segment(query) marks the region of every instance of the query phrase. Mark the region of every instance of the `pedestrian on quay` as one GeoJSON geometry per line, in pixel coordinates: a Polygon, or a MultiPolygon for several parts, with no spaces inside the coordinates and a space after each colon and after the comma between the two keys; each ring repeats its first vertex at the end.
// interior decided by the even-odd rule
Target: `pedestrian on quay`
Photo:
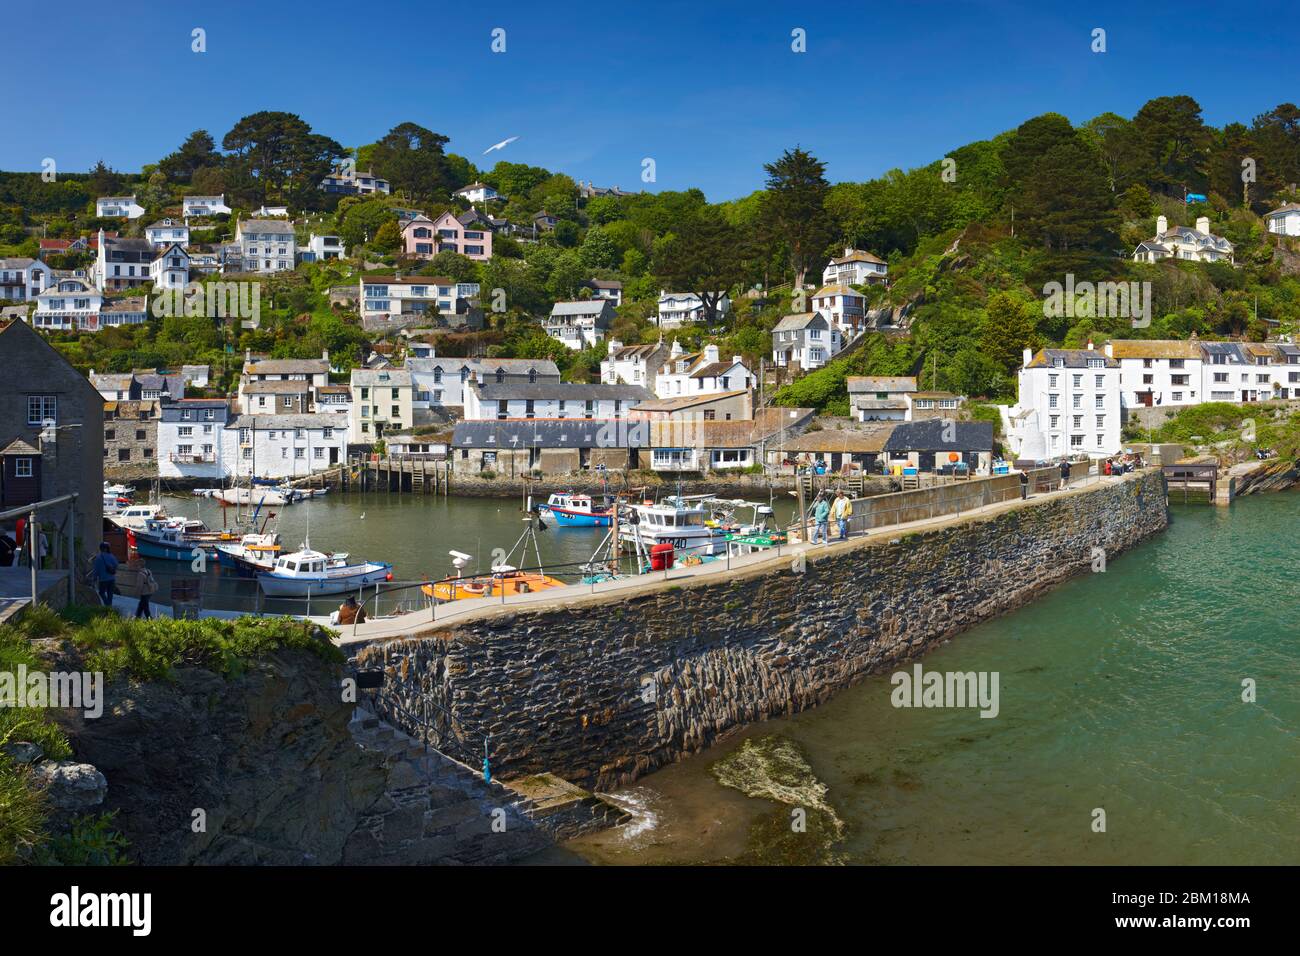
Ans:
{"type": "Polygon", "coordinates": [[[1029,478],[1027,470],[1022,469],[1019,474],[1022,500],[1026,500],[1028,495],[1029,482],[1029,478]]]}
{"type": "Polygon", "coordinates": [[[842,490],[838,490],[833,504],[830,510],[830,517],[836,521],[839,539],[843,540],[847,538],[849,533],[849,519],[852,515],[853,511],[851,500],[842,490]]]}
{"type": "Polygon", "coordinates": [[[100,542],[100,552],[92,562],[91,576],[95,580],[99,596],[104,606],[111,607],[116,584],[116,573],[118,562],[111,552],[108,542],[100,542]]]}
{"type": "Polygon", "coordinates": [[[829,532],[828,528],[830,509],[830,505],[823,493],[819,492],[813,508],[813,514],[815,525],[812,541],[815,545],[818,541],[819,537],[824,544],[829,544],[829,532]]]}
{"type": "Polygon", "coordinates": [[[134,615],[136,619],[152,619],[150,601],[150,596],[157,592],[159,587],[149,567],[140,567],[139,572],[139,601],[134,615]]]}
{"type": "Polygon", "coordinates": [[[1071,469],[1071,465],[1068,459],[1062,459],[1060,466],[1060,477],[1059,490],[1063,490],[1067,488],[1070,480],[1071,469]]]}

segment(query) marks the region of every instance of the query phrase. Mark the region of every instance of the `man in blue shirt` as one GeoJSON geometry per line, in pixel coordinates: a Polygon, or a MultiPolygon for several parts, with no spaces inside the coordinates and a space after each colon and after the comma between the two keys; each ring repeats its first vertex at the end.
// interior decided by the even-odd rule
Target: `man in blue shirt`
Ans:
{"type": "Polygon", "coordinates": [[[112,597],[115,590],[115,576],[119,561],[111,554],[110,548],[107,542],[100,542],[100,552],[92,562],[92,574],[97,584],[98,592],[102,602],[106,606],[112,606],[112,597]]]}

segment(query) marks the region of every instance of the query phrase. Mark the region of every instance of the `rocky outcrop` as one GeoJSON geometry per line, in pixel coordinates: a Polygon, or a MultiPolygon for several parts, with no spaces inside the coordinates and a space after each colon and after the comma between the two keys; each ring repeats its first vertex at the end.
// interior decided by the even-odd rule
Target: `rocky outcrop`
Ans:
{"type": "Polygon", "coordinates": [[[984,620],[1024,604],[1046,589],[1093,566],[1099,547],[1109,558],[1166,527],[1165,486],[1159,471],[1149,472],[967,520],[951,520],[930,531],[866,538],[807,554],[804,569],[776,560],[732,574],[671,582],[649,582],[618,600],[548,605],[444,625],[430,634],[368,646],[358,652],[359,665],[386,671],[384,693],[406,712],[430,714],[436,746],[468,761],[476,755],[459,752],[454,727],[477,727],[488,733],[495,772],[510,777],[551,770],[587,789],[606,790],[711,744],[727,731],[768,717],[807,709],[875,671],[914,657],[984,620]]]}
{"type": "Polygon", "coordinates": [[[1300,463],[1288,460],[1275,459],[1258,462],[1254,467],[1240,470],[1232,469],[1235,480],[1235,496],[1282,491],[1300,484],[1300,463]]]}
{"type": "Polygon", "coordinates": [[[108,782],[101,810],[117,810],[115,825],[129,839],[133,857],[142,864],[288,864],[340,862],[349,836],[388,786],[381,760],[357,747],[346,727],[353,708],[342,701],[341,669],[305,652],[280,652],[255,663],[233,680],[196,666],[176,669],[170,681],[133,682],[120,679],[108,687],[105,714],[96,720],[74,715],[61,719],[78,760],[93,765],[108,782]]]}

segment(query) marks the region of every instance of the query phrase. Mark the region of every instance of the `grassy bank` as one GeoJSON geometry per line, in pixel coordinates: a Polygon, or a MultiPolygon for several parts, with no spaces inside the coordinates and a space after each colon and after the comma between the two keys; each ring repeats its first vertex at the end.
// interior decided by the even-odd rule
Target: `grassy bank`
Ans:
{"type": "Polygon", "coordinates": [[[1206,403],[1182,409],[1153,429],[1136,429],[1134,440],[1182,444],[1199,454],[1214,454],[1223,464],[1232,464],[1253,458],[1257,449],[1272,449],[1280,459],[1295,461],[1300,459],[1300,411],[1278,406],[1241,405],[1229,403],[1206,403]]]}
{"type": "MultiPolygon", "coordinates": [[[[119,677],[139,681],[168,680],[177,667],[202,667],[230,679],[237,677],[257,660],[280,650],[303,650],[335,663],[343,662],[343,653],[318,635],[315,625],[283,618],[185,621],[166,618],[144,621],[123,618],[102,608],[71,608],[60,614],[40,605],[28,611],[15,626],[0,627],[0,672],[16,675],[20,667],[33,671],[69,669],[42,656],[37,641],[52,640],[66,642],[81,659],[78,669],[102,674],[105,683],[119,677]]],[[[0,751],[0,866],[21,862],[64,864],[107,864],[124,862],[125,843],[112,828],[111,814],[95,814],[78,818],[65,834],[49,830],[49,810],[43,795],[29,784],[30,767],[0,751]]],[[[0,706],[0,747],[25,742],[39,745],[47,762],[71,758],[73,749],[48,708],[0,706]]]]}

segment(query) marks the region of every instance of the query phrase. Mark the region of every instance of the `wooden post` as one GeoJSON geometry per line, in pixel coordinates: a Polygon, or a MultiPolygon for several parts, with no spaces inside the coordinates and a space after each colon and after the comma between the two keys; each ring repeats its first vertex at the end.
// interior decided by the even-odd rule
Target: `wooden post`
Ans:
{"type": "Polygon", "coordinates": [[[74,531],[76,498],[69,506],[67,525],[65,536],[65,550],[67,558],[68,578],[68,599],[69,605],[75,603],[76,573],[75,558],[75,536],[74,531]]]}
{"type": "Polygon", "coordinates": [[[40,552],[39,543],[40,532],[36,510],[29,513],[26,531],[29,556],[31,567],[30,583],[31,589],[31,602],[33,609],[38,602],[39,593],[38,588],[39,552],[40,552]]]}

